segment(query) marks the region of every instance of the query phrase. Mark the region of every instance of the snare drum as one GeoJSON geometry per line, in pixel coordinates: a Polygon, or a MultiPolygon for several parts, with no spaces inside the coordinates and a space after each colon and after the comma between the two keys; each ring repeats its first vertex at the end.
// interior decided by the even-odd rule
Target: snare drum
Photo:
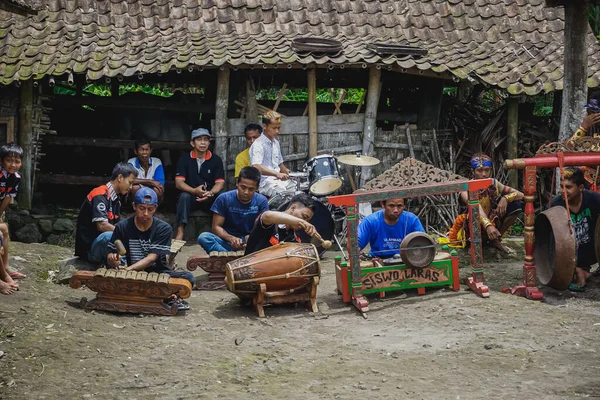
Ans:
{"type": "Polygon", "coordinates": [[[226,266],[226,276],[225,280],[228,290],[242,298],[252,298],[259,290],[260,284],[266,284],[266,292],[280,292],[280,294],[302,293],[312,281],[312,277],[319,277],[321,273],[318,254],[314,244],[283,243],[256,252],[230,262],[226,266]]]}
{"type": "Polygon", "coordinates": [[[326,196],[338,190],[343,184],[338,168],[336,159],[331,155],[322,155],[311,158],[305,165],[305,169],[308,171],[309,185],[309,192],[316,196],[326,196]]]}
{"type": "MultiPolygon", "coordinates": [[[[332,240],[335,232],[335,224],[331,213],[327,207],[318,201],[316,203],[316,207],[313,218],[308,222],[315,226],[315,227],[324,240],[332,240]]],[[[270,210],[279,211],[284,211],[288,208],[290,201],[294,194],[289,192],[283,192],[272,197],[268,202],[270,210]]],[[[297,234],[303,243],[311,243],[313,239],[303,231],[298,231],[297,234]]],[[[326,250],[320,245],[316,245],[319,254],[323,254],[326,250]]]]}

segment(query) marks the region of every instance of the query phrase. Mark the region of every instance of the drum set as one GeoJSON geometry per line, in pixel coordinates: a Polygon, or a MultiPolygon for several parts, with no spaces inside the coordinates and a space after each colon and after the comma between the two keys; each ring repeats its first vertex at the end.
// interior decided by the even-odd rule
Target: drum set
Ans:
{"type": "MultiPolygon", "coordinates": [[[[314,225],[324,240],[333,240],[343,253],[342,242],[345,238],[345,210],[341,207],[335,207],[327,202],[327,196],[335,194],[346,194],[343,176],[337,163],[343,163],[346,167],[346,171],[352,183],[352,190],[356,189],[354,185],[356,178],[349,170],[347,166],[360,167],[377,165],[380,161],[376,158],[358,154],[344,155],[337,157],[332,154],[319,155],[308,160],[299,172],[290,172],[289,178],[297,183],[295,191],[285,191],[277,194],[269,199],[269,206],[270,210],[284,211],[288,207],[292,197],[298,193],[306,193],[312,196],[318,203],[313,217],[309,222],[314,225]]],[[[302,242],[311,242],[311,238],[303,232],[298,232],[302,242]]],[[[321,255],[327,250],[318,243],[314,243],[321,255]]]]}

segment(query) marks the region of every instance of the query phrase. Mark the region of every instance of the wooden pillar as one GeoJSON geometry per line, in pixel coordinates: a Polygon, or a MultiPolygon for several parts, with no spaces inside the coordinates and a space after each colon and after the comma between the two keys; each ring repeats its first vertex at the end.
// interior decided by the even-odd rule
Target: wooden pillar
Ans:
{"type": "Polygon", "coordinates": [[[430,130],[439,128],[439,121],[441,112],[443,89],[443,82],[441,79],[427,78],[423,78],[424,80],[422,85],[420,85],[420,101],[417,124],[418,126],[418,130],[430,130]]]}
{"type": "Polygon", "coordinates": [[[308,86],[308,116],[309,138],[309,146],[308,150],[309,158],[317,156],[318,147],[317,124],[316,84],[316,68],[313,67],[308,70],[307,74],[308,86]]]}
{"type": "MultiPolygon", "coordinates": [[[[516,97],[509,97],[507,100],[507,159],[514,159],[518,158],[518,153],[517,149],[518,143],[518,115],[519,99],[516,97]]],[[[518,177],[516,168],[508,171],[508,185],[514,188],[518,188],[518,177]]]]}
{"type": "Polygon", "coordinates": [[[253,123],[257,124],[258,118],[258,109],[257,105],[255,85],[251,75],[249,73],[246,80],[246,125],[253,123]]]}
{"type": "MultiPolygon", "coordinates": [[[[369,73],[369,83],[368,83],[363,135],[362,154],[368,156],[375,156],[375,146],[374,148],[376,125],[377,111],[381,90],[381,70],[376,67],[371,67],[369,73]]],[[[371,174],[371,167],[362,167],[361,174],[360,187],[370,180],[371,174]]]]}
{"type": "Polygon", "coordinates": [[[19,127],[18,138],[18,143],[24,150],[20,172],[22,177],[18,193],[19,208],[30,210],[32,206],[33,186],[32,177],[34,176],[33,172],[34,164],[33,160],[34,150],[33,131],[32,127],[34,95],[32,79],[21,83],[20,91],[19,127]]]}
{"type": "Polygon", "coordinates": [[[216,154],[220,156],[223,161],[225,169],[228,162],[227,157],[227,139],[228,131],[227,129],[229,96],[230,70],[228,67],[224,66],[218,70],[217,83],[216,103],[215,110],[215,130],[214,134],[215,138],[215,145],[214,150],[216,154]]]}
{"type": "Polygon", "coordinates": [[[587,97],[588,56],[587,35],[589,27],[588,18],[589,0],[564,2],[565,19],[564,40],[564,70],[562,104],[562,108],[559,135],[559,140],[563,141],[569,138],[577,129],[585,115],[584,107],[587,97]]]}

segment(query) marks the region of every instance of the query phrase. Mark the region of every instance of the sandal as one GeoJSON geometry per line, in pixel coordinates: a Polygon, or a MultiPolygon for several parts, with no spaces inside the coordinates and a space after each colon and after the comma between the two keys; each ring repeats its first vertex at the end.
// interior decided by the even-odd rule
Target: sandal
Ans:
{"type": "Polygon", "coordinates": [[[576,283],[571,283],[569,286],[568,290],[574,292],[585,292],[586,288],[586,284],[580,285],[576,283]]]}
{"type": "Polygon", "coordinates": [[[21,279],[26,278],[26,275],[20,272],[13,267],[9,267],[9,276],[12,278],[17,279],[21,279]]]}

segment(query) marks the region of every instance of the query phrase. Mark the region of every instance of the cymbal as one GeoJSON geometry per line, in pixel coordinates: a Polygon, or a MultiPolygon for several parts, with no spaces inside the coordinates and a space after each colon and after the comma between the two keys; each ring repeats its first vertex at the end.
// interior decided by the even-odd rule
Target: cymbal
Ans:
{"type": "Polygon", "coordinates": [[[373,166],[379,164],[380,160],[374,157],[367,156],[363,155],[343,155],[337,157],[337,160],[342,163],[355,166],[373,166]]]}

